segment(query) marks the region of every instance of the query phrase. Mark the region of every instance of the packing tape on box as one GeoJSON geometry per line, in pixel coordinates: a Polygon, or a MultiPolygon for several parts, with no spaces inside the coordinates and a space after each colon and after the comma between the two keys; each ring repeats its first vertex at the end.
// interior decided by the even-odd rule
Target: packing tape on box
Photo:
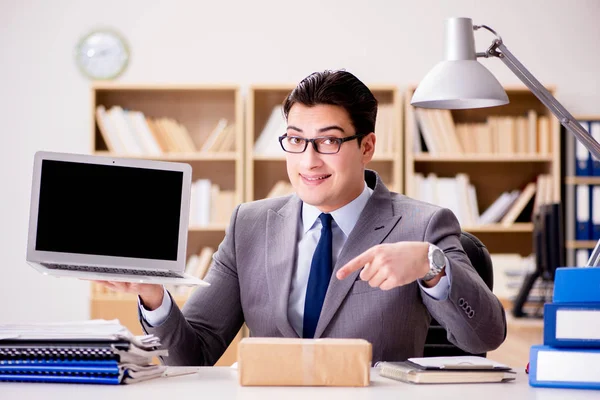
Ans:
{"type": "Polygon", "coordinates": [[[315,358],[315,352],[316,346],[306,343],[305,343],[301,345],[302,347],[302,358],[303,384],[306,385],[311,385],[315,384],[316,380],[315,373],[316,369],[314,368],[315,358]]]}

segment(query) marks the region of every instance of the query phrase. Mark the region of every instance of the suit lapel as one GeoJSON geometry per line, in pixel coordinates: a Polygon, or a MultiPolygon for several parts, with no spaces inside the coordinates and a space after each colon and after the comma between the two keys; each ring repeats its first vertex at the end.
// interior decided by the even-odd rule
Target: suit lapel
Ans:
{"type": "Polygon", "coordinates": [[[297,243],[298,239],[297,235],[300,218],[301,202],[298,197],[294,196],[278,211],[268,209],[266,235],[266,266],[267,284],[270,298],[275,306],[275,313],[274,317],[278,328],[285,337],[299,337],[288,320],[288,304],[297,243]]]}
{"type": "Polygon", "coordinates": [[[335,277],[335,273],[348,262],[368,249],[378,244],[382,243],[401,218],[401,215],[394,215],[389,191],[377,176],[377,182],[375,189],[344,246],[337,260],[329,285],[324,302],[322,311],[316,329],[315,338],[320,337],[325,330],[342,303],[360,272],[360,269],[343,280],[339,280],[335,277]]]}

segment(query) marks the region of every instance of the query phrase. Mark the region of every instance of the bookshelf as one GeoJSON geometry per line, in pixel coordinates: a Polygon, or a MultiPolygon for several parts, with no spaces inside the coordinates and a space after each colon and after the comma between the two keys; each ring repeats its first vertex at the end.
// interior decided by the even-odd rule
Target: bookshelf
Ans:
{"type": "MultiPolygon", "coordinates": [[[[567,266],[584,266],[600,236],[598,226],[600,222],[600,201],[598,197],[600,185],[600,164],[594,161],[589,152],[576,140],[574,136],[561,126],[562,154],[562,161],[564,166],[562,178],[563,214],[566,262],[567,266]],[[578,198],[579,190],[587,191],[588,200],[582,203],[578,198]]],[[[575,115],[574,117],[593,135],[596,140],[600,140],[600,115],[575,115]]]]}
{"type": "MultiPolygon", "coordinates": [[[[246,166],[245,170],[246,188],[246,201],[261,199],[269,196],[276,183],[281,182],[289,183],[285,163],[285,155],[276,138],[286,131],[281,111],[274,108],[283,104],[286,97],[295,86],[291,84],[283,85],[254,85],[250,87],[246,103],[246,166]],[[277,118],[277,123],[272,122],[277,118]]],[[[402,108],[400,94],[394,85],[368,85],[379,103],[378,121],[385,121],[384,123],[378,122],[376,129],[377,140],[374,160],[366,167],[376,170],[391,190],[402,192],[403,178],[402,170],[403,144],[401,132],[402,108]]]]}
{"type": "MultiPolygon", "coordinates": [[[[531,209],[537,200],[548,203],[561,201],[561,148],[559,122],[526,87],[505,87],[510,103],[504,106],[491,108],[443,111],[432,114],[424,114],[409,104],[416,87],[408,88],[405,98],[405,190],[408,197],[421,198],[428,193],[423,187],[423,181],[439,185],[435,188],[451,195],[458,193],[455,204],[463,210],[466,203],[475,204],[475,212],[461,219],[457,211],[463,230],[475,234],[486,246],[492,255],[511,253],[526,257],[533,252],[531,209]],[[534,198],[526,199],[526,207],[511,219],[498,218],[491,222],[481,223],[479,217],[504,193],[518,190],[524,194],[526,185],[533,182],[537,183],[534,198]],[[464,192],[459,181],[453,192],[447,186],[440,188],[439,181],[450,182],[458,175],[467,177],[464,192]],[[440,136],[450,131],[455,138],[453,142],[440,136]],[[537,177],[541,175],[547,176],[542,187],[537,177]],[[475,194],[470,194],[468,184],[473,186],[475,194]]],[[[505,305],[511,304],[510,299],[500,298],[505,305]]]]}
{"type": "MultiPolygon", "coordinates": [[[[188,232],[187,257],[200,253],[205,246],[216,250],[224,237],[231,212],[244,198],[244,156],[243,109],[240,88],[234,85],[144,85],[107,82],[94,84],[91,89],[91,154],[183,162],[191,164],[193,181],[190,224],[188,232]],[[210,209],[205,209],[202,213],[207,219],[194,214],[194,204],[202,205],[207,198],[212,205],[210,209]],[[200,187],[195,183],[204,179],[205,185],[200,187]]],[[[91,301],[91,317],[107,319],[117,318],[134,333],[141,333],[137,313],[137,297],[107,291],[100,285],[92,284],[91,301]]],[[[230,365],[236,360],[236,339],[216,365],[230,365]]],[[[185,303],[187,296],[174,294],[174,300],[181,306],[185,303]]]]}

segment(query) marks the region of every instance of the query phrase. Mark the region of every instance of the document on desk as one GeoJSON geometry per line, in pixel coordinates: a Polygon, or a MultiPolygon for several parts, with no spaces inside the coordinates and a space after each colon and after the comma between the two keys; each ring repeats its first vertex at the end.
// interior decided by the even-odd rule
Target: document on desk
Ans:
{"type": "Polygon", "coordinates": [[[448,357],[414,358],[400,362],[378,362],[375,366],[380,376],[411,383],[468,383],[501,382],[515,380],[515,372],[509,367],[484,358],[467,356],[468,357],[448,357]]]}
{"type": "Polygon", "coordinates": [[[61,323],[19,324],[0,324],[0,381],[111,384],[134,383],[161,377],[166,370],[165,366],[153,364],[154,357],[168,356],[168,351],[161,348],[160,340],[153,335],[135,336],[117,321],[94,320],[88,321],[61,323]]]}
{"type": "Polygon", "coordinates": [[[433,357],[411,358],[408,359],[409,362],[425,369],[468,370],[508,370],[512,369],[508,366],[483,357],[473,356],[456,356],[452,357],[433,357]]]}
{"type": "Polygon", "coordinates": [[[41,340],[46,341],[53,340],[57,341],[66,340],[98,341],[123,340],[130,342],[143,349],[155,348],[159,339],[152,335],[145,335],[135,336],[117,320],[104,320],[98,319],[96,320],[69,322],[47,323],[13,324],[0,324],[0,340],[7,340],[11,339],[20,340],[41,340]]]}

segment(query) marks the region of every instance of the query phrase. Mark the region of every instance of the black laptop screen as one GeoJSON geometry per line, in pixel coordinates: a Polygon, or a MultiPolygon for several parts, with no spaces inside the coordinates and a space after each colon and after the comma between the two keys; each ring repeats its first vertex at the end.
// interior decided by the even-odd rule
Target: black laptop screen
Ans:
{"type": "Polygon", "coordinates": [[[177,261],[177,254],[183,179],[183,172],[108,165],[103,165],[47,160],[42,160],[36,247],[38,251],[60,252],[177,261]]]}

